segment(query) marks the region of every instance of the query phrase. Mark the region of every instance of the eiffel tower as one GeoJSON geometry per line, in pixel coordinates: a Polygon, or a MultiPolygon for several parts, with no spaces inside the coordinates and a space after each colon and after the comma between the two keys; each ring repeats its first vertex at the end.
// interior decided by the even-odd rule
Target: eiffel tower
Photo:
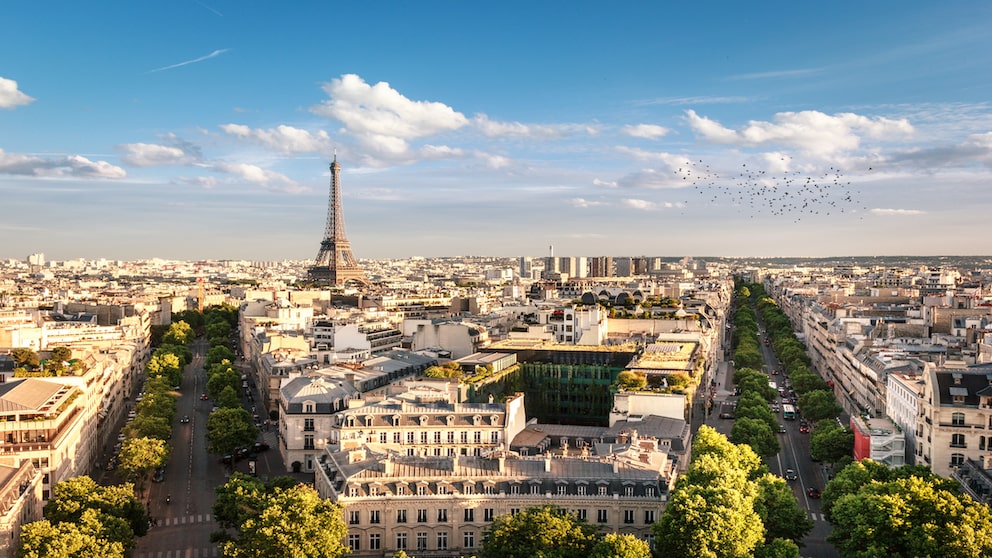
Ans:
{"type": "Polygon", "coordinates": [[[346,235],[341,201],[340,178],[340,164],[336,161],[336,153],[330,166],[331,176],[328,211],[324,236],[314,265],[309,269],[308,278],[312,283],[329,286],[341,286],[348,282],[356,282],[368,286],[368,281],[363,270],[358,264],[346,235]]]}

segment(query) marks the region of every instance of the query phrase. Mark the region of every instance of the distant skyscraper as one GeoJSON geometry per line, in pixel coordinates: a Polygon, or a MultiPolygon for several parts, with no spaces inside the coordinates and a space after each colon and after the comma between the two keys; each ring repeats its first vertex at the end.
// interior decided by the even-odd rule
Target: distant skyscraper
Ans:
{"type": "Polygon", "coordinates": [[[629,257],[620,257],[614,258],[615,272],[616,276],[621,277],[628,277],[632,275],[632,259],[629,257]]]}
{"type": "Polygon", "coordinates": [[[519,258],[519,276],[522,278],[528,278],[531,276],[532,266],[532,257],[528,256],[523,256],[519,258]]]}
{"type": "Polygon", "coordinates": [[[352,252],[351,247],[346,235],[341,201],[340,178],[340,166],[335,155],[334,160],[330,166],[331,176],[328,211],[324,236],[315,263],[309,270],[309,279],[316,284],[340,286],[350,281],[368,285],[368,281],[352,252]]]}

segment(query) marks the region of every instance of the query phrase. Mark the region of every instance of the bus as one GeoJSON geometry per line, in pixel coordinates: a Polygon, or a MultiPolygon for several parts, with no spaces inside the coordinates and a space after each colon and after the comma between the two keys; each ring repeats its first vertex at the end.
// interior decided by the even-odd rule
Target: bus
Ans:
{"type": "Polygon", "coordinates": [[[783,418],[787,420],[795,420],[797,415],[796,416],[796,411],[794,406],[790,404],[785,404],[782,406],[783,418]]]}

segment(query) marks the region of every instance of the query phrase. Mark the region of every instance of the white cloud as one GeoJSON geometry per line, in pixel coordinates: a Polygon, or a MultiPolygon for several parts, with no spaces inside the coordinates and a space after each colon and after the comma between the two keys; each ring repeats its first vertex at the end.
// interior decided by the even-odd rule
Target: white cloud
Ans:
{"type": "Polygon", "coordinates": [[[587,200],[583,198],[573,198],[568,202],[575,207],[584,208],[606,205],[604,202],[599,202],[587,200]]]}
{"type": "Polygon", "coordinates": [[[677,204],[669,202],[652,202],[647,200],[627,198],[621,201],[623,205],[629,208],[646,211],[653,211],[663,209],[668,209],[676,207],[681,207],[682,204],[677,204]]]}
{"type": "Polygon", "coordinates": [[[223,132],[236,137],[257,142],[269,148],[286,154],[299,153],[330,153],[333,148],[327,132],[320,130],[314,133],[287,125],[280,125],[275,128],[265,129],[253,129],[245,125],[233,124],[224,124],[219,127],[223,132]]]}
{"type": "Polygon", "coordinates": [[[638,125],[627,125],[622,128],[620,132],[623,135],[648,139],[658,139],[668,134],[669,130],[661,126],[648,124],[640,124],[638,125]]]}
{"type": "Polygon", "coordinates": [[[202,160],[202,155],[200,147],[171,133],[162,136],[163,143],[159,144],[139,143],[119,145],[117,149],[123,152],[120,158],[127,164],[140,167],[190,165],[196,164],[202,160]]]}
{"type": "Polygon", "coordinates": [[[209,54],[193,59],[150,70],[146,73],[154,73],[181,67],[210,59],[230,51],[230,49],[219,49],[213,51],[209,54]]]}
{"type": "Polygon", "coordinates": [[[805,69],[771,71],[741,74],[730,76],[726,79],[733,81],[742,80],[769,79],[788,77],[806,76],[819,73],[823,70],[819,68],[807,68],[805,69]]]}
{"type": "Polygon", "coordinates": [[[220,162],[210,165],[214,170],[239,177],[248,182],[256,184],[272,190],[290,193],[298,193],[308,190],[284,175],[254,165],[243,163],[230,163],[220,162]]]}
{"type": "Polygon", "coordinates": [[[394,156],[406,154],[408,150],[407,140],[428,136],[461,128],[469,122],[466,117],[443,103],[426,101],[413,101],[405,97],[383,81],[370,86],[356,74],[346,74],[322,86],[330,98],[310,109],[316,114],[335,119],[344,124],[346,132],[354,136],[380,154],[394,156]]]}
{"type": "Polygon", "coordinates": [[[609,188],[613,189],[618,187],[618,183],[615,181],[605,181],[597,178],[593,180],[593,185],[599,187],[609,188]]]}
{"type": "Polygon", "coordinates": [[[907,119],[871,118],[851,113],[842,113],[830,115],[817,111],[785,112],[776,114],[771,122],[752,120],[744,127],[736,131],[725,127],[713,120],[698,115],[692,110],[688,110],[685,115],[689,125],[701,138],[715,143],[747,146],[778,145],[797,148],[811,155],[823,157],[858,149],[862,136],[877,139],[896,139],[909,136],[914,131],[907,119]]]}
{"type": "Polygon", "coordinates": [[[869,211],[874,215],[887,216],[908,216],[925,214],[926,212],[921,210],[905,209],[881,208],[874,208],[869,211]]]}
{"type": "Polygon", "coordinates": [[[987,164],[992,163],[992,132],[978,134],[972,134],[964,141],[957,144],[923,148],[912,148],[895,153],[888,158],[887,162],[897,164],[904,164],[926,170],[928,172],[941,167],[966,166],[972,163],[987,164]]]}
{"type": "Polygon", "coordinates": [[[141,167],[172,165],[182,165],[190,162],[181,148],[156,144],[136,143],[123,145],[118,148],[125,152],[120,156],[124,162],[130,165],[141,167]]]}
{"type": "Polygon", "coordinates": [[[551,125],[527,124],[516,122],[506,122],[490,120],[486,114],[478,114],[473,117],[472,122],[475,127],[487,137],[498,137],[511,136],[537,138],[559,138],[573,134],[583,134],[594,136],[598,134],[598,130],[595,126],[568,124],[551,125]]]}
{"type": "Polygon", "coordinates": [[[0,109],[11,109],[15,107],[29,104],[35,100],[35,99],[18,90],[18,85],[17,81],[0,77],[0,109]]]}
{"type": "Polygon", "coordinates": [[[421,147],[419,151],[421,156],[426,159],[456,159],[463,158],[467,155],[465,150],[444,145],[430,145],[429,144],[421,147]]]}
{"type": "Polygon", "coordinates": [[[200,187],[207,190],[215,188],[219,183],[219,180],[215,177],[199,177],[180,177],[176,180],[181,183],[200,187]]]}
{"type": "Polygon", "coordinates": [[[20,154],[7,153],[0,149],[0,174],[5,174],[47,177],[67,177],[119,179],[127,177],[124,169],[104,161],[92,161],[85,157],[78,155],[69,155],[61,157],[48,159],[20,154]]]}

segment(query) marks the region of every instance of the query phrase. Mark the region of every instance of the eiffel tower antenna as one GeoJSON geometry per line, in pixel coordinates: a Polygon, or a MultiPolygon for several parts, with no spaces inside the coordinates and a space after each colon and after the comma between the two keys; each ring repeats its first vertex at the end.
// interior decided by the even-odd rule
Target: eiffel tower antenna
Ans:
{"type": "Polygon", "coordinates": [[[309,280],[317,284],[331,286],[340,286],[350,282],[356,282],[368,286],[369,282],[353,254],[346,233],[341,200],[340,177],[340,165],[337,161],[335,148],[333,161],[330,166],[331,175],[328,210],[324,235],[314,264],[310,269],[308,275],[309,280]]]}

